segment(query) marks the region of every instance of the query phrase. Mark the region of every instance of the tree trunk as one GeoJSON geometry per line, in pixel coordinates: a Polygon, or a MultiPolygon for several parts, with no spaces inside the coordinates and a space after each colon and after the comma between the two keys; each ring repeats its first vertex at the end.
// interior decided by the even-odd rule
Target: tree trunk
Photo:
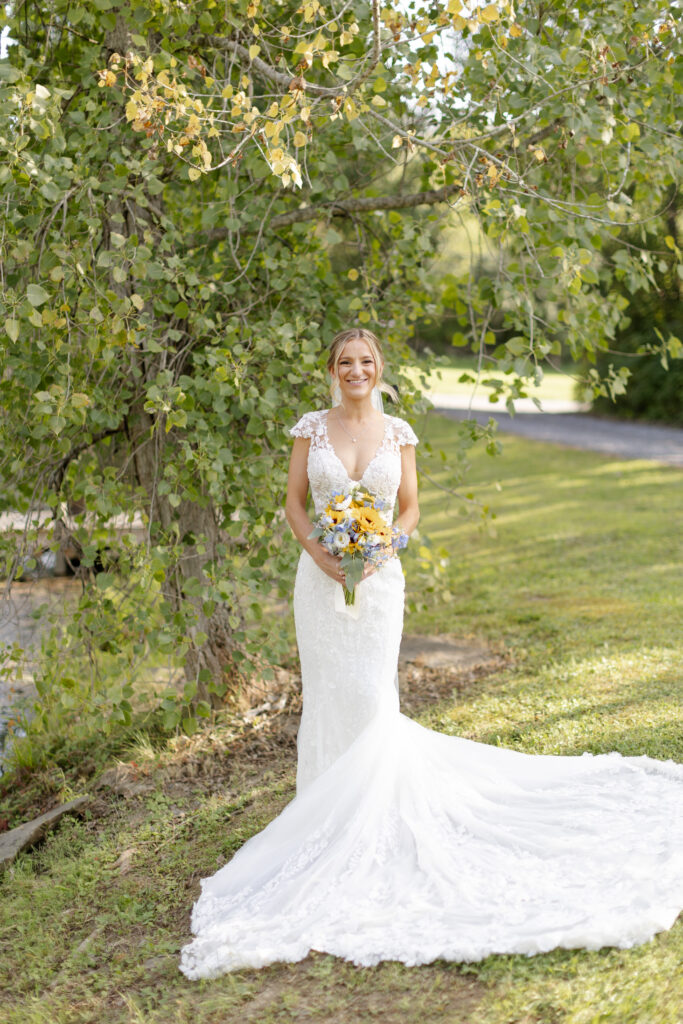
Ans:
{"type": "Polygon", "coordinates": [[[182,500],[176,508],[172,507],[166,495],[159,495],[160,468],[163,464],[161,449],[168,443],[167,436],[162,437],[160,428],[147,413],[137,410],[135,418],[139,437],[145,439],[135,448],[135,464],[138,481],[148,494],[150,522],[159,524],[164,534],[175,533],[182,542],[182,555],[170,568],[162,585],[162,592],[173,614],[180,612],[186,617],[191,606],[195,619],[188,627],[186,636],[189,646],[184,665],[186,680],[197,683],[197,699],[206,701],[213,707],[219,707],[225,698],[234,697],[244,681],[234,659],[236,644],[230,621],[237,615],[241,626],[242,620],[239,610],[219,602],[208,616],[204,609],[205,598],[187,592],[188,580],[197,580],[202,587],[208,584],[205,566],[219,563],[219,546],[228,540],[219,530],[214,505],[182,500]],[[200,679],[200,670],[206,670],[211,680],[200,679]]]}

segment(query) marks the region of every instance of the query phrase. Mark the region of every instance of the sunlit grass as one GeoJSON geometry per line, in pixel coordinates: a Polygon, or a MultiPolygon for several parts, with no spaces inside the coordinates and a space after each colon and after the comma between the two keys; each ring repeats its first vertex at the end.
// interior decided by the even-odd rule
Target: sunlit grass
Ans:
{"type": "MultiPolygon", "coordinates": [[[[479,397],[487,397],[491,390],[480,383],[476,388],[472,383],[461,382],[459,378],[465,373],[477,378],[476,360],[456,357],[445,360],[443,364],[426,375],[426,391],[437,394],[469,395],[474,391],[479,397]]],[[[542,380],[539,386],[529,383],[528,396],[540,399],[563,400],[569,401],[574,398],[574,387],[577,370],[571,369],[562,372],[544,367],[542,380]]],[[[481,375],[481,380],[492,378],[504,380],[510,379],[491,368],[489,364],[484,364],[481,375]]],[[[422,387],[421,378],[424,374],[417,363],[406,371],[412,382],[422,387]]]]}

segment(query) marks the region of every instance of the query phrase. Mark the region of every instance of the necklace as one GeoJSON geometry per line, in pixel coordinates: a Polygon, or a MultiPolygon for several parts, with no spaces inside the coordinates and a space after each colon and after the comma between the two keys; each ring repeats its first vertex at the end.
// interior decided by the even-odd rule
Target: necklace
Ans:
{"type": "Polygon", "coordinates": [[[358,442],[358,438],[353,436],[350,432],[344,425],[343,421],[340,413],[337,418],[340,425],[344,431],[351,439],[354,444],[358,442]]]}

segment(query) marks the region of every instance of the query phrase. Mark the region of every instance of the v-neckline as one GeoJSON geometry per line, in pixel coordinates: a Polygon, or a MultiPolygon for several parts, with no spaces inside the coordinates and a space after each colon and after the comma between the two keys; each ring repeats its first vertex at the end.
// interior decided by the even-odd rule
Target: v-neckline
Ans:
{"type": "Polygon", "coordinates": [[[351,477],[345,465],[337,453],[331,441],[328,428],[328,418],[331,411],[329,408],[326,412],[324,424],[326,441],[330,450],[344,471],[349,482],[355,484],[360,484],[365,476],[370,467],[377,458],[386,440],[387,432],[387,417],[385,413],[382,413],[384,430],[382,437],[371,459],[367,464],[360,477],[356,479],[351,477]]]}

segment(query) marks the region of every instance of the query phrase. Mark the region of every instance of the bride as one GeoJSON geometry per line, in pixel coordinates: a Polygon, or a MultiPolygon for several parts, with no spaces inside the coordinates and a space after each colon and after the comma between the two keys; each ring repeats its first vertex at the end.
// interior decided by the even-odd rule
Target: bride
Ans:
{"type": "Polygon", "coordinates": [[[371,332],[359,329],[342,332],[332,341],[328,365],[337,399],[331,409],[308,413],[294,426],[286,516],[302,549],[294,589],[294,612],[302,675],[303,713],[298,736],[297,796],[269,826],[251,839],[212,877],[205,879],[191,918],[194,940],[183,949],[180,968],[189,978],[212,977],[234,969],[302,959],[313,949],[367,965],[392,959],[416,966],[439,958],[472,962],[493,953],[534,954],[559,947],[633,946],[672,926],[683,903],[683,766],[646,757],[528,755],[433,732],[400,714],[396,673],[403,618],[404,577],[397,557],[365,571],[351,609],[343,603],[341,562],[313,539],[306,504],[309,487],[317,513],[331,497],[359,483],[387,502],[389,521],[397,499],[399,527],[409,535],[418,522],[414,432],[402,419],[383,414],[377,401],[383,366],[380,344],[371,332]]]}

